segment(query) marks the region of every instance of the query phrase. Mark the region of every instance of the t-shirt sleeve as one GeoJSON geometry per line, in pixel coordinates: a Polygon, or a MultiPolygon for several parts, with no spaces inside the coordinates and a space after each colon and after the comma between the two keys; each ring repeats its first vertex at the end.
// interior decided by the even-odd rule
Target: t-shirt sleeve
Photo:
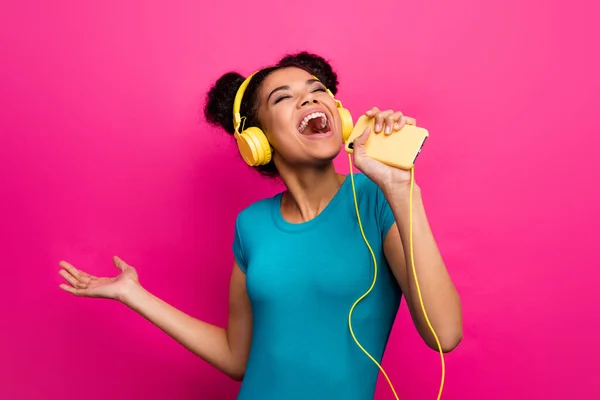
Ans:
{"type": "Polygon", "coordinates": [[[379,221],[379,225],[381,230],[381,237],[384,241],[390,229],[395,222],[395,217],[391,208],[388,202],[380,188],[376,185],[376,198],[377,216],[379,221]]]}
{"type": "Polygon", "coordinates": [[[235,227],[233,245],[232,245],[234,257],[241,270],[246,274],[247,268],[247,262],[244,253],[242,238],[240,234],[240,216],[238,216],[236,220],[235,227]]]}

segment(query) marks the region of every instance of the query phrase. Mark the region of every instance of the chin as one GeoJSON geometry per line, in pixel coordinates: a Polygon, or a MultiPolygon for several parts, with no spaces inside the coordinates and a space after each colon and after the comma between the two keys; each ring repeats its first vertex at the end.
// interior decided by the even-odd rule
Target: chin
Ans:
{"type": "Polygon", "coordinates": [[[323,148],[319,149],[312,154],[313,157],[321,162],[326,163],[332,162],[341,152],[341,143],[335,143],[328,146],[323,146],[323,148]]]}

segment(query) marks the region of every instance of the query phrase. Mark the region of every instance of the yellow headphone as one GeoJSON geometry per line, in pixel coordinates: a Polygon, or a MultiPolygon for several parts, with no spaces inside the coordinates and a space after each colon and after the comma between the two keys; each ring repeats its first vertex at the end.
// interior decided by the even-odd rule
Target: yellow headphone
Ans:
{"type": "MultiPolygon", "coordinates": [[[[270,162],[272,155],[271,147],[263,131],[257,127],[250,127],[245,129],[241,132],[239,131],[242,120],[240,113],[241,104],[246,88],[257,71],[246,78],[239,88],[236,94],[233,107],[234,136],[238,145],[238,149],[246,163],[250,166],[256,166],[265,165],[270,162]]],[[[343,108],[342,103],[336,99],[331,91],[328,88],[327,91],[334,100],[341,119],[343,141],[346,142],[351,135],[354,125],[351,114],[347,109],[343,108]]]]}

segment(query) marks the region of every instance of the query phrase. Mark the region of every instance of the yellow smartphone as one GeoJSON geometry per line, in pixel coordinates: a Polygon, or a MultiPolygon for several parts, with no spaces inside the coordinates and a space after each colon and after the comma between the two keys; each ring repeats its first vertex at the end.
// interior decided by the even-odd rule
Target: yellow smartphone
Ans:
{"type": "Polygon", "coordinates": [[[367,127],[372,128],[368,139],[365,144],[366,152],[369,157],[396,168],[407,170],[412,169],[417,158],[429,134],[428,130],[412,125],[406,125],[400,130],[387,135],[383,131],[375,134],[374,127],[374,118],[363,115],[358,120],[355,125],[351,134],[345,144],[345,149],[347,153],[353,154],[353,143],[355,139],[361,135],[367,127]]]}

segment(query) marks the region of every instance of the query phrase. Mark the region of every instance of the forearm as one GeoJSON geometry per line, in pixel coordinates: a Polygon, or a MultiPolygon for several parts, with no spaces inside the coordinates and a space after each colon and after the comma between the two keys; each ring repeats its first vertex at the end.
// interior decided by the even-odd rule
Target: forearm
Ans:
{"type": "MultiPolygon", "coordinates": [[[[452,350],[462,338],[462,311],[459,297],[446,268],[427,219],[420,190],[415,184],[413,195],[413,202],[412,206],[414,267],[424,305],[430,322],[436,333],[444,351],[452,350]]],[[[409,188],[404,189],[386,190],[386,197],[393,211],[403,246],[406,264],[406,279],[408,290],[405,294],[418,330],[421,335],[430,347],[437,349],[437,344],[423,313],[417,285],[415,279],[411,254],[410,227],[410,195],[409,188]]]]}
{"type": "Polygon", "coordinates": [[[236,359],[230,347],[226,329],[196,319],[170,305],[152,294],[137,284],[131,288],[123,299],[123,303],[159,328],[187,349],[195,354],[211,365],[238,381],[243,375],[246,363],[236,359]]]}

